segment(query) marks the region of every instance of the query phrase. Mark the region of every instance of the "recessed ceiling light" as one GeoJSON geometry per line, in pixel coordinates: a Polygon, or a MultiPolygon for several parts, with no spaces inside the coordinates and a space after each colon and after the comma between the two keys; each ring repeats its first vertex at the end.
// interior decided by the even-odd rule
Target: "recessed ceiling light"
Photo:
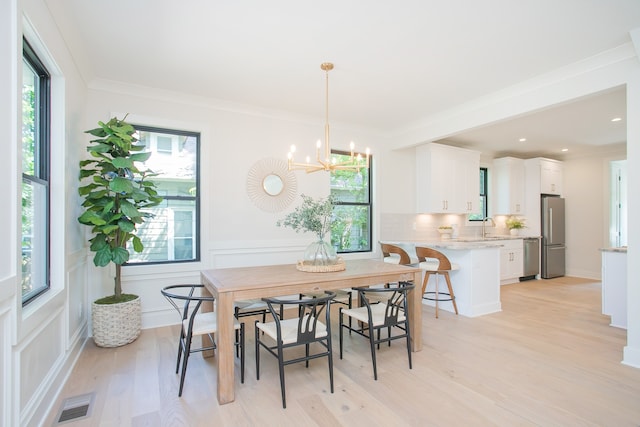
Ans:
{"type": "Polygon", "coordinates": [[[519,141],[522,142],[526,142],[527,139],[525,138],[520,138],[519,141]]]}
{"type": "Polygon", "coordinates": [[[568,148],[564,148],[560,151],[564,152],[568,152],[570,150],[568,148]]]}
{"type": "Polygon", "coordinates": [[[613,122],[617,122],[623,120],[619,117],[616,117],[610,120],[613,122]]]}

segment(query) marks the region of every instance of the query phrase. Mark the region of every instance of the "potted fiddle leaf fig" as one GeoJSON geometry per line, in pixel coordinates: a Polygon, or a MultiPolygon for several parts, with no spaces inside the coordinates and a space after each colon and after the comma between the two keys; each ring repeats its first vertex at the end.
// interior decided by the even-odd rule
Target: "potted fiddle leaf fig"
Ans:
{"type": "Polygon", "coordinates": [[[90,249],[94,253],[93,264],[98,267],[105,267],[113,263],[115,267],[114,294],[95,301],[92,306],[93,339],[99,347],[116,347],[130,343],[139,336],[141,327],[140,297],[136,295],[123,293],[121,283],[121,268],[129,259],[129,246],[138,253],[144,249],[141,240],[136,234],[137,227],[152,215],[144,210],[159,204],[163,199],[157,195],[156,185],[150,178],[157,175],[147,169],[140,169],[138,163],[146,161],[152,153],[145,151],[145,145],[137,144],[134,127],[115,116],[106,123],[98,122],[99,127],[85,132],[95,137],[86,148],[92,158],[80,161],[80,181],[79,194],[84,200],[82,204],[84,211],[78,218],[79,222],[91,227],[90,249]]]}

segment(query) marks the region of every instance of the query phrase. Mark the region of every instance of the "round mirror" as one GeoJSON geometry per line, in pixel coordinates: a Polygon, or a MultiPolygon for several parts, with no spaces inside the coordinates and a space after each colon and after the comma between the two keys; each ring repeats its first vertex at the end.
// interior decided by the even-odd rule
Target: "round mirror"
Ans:
{"type": "Polygon", "coordinates": [[[252,202],[261,209],[270,212],[278,212],[290,205],[297,193],[297,182],[295,174],[291,171],[289,171],[287,162],[281,159],[269,158],[258,160],[250,169],[247,176],[247,193],[252,202]]]}
{"type": "Polygon", "coordinates": [[[275,174],[268,174],[263,180],[263,188],[265,192],[271,196],[276,196],[280,194],[284,188],[284,184],[280,176],[275,174]]]}

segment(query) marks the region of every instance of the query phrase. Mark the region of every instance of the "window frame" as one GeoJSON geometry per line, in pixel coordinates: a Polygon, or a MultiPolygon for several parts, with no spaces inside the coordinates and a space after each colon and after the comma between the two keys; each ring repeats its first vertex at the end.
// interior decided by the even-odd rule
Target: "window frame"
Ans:
{"type": "Polygon", "coordinates": [[[485,202],[483,206],[482,217],[481,219],[475,219],[467,218],[469,222],[474,223],[479,223],[489,216],[489,182],[488,178],[489,170],[487,167],[479,167],[480,181],[480,187],[479,196],[481,201],[483,197],[485,202]]]}
{"type": "MultiPolygon", "coordinates": [[[[373,220],[373,190],[372,186],[373,182],[372,175],[373,177],[373,159],[371,155],[369,155],[369,164],[367,176],[368,178],[368,186],[367,184],[368,192],[367,197],[368,201],[367,203],[359,202],[351,202],[333,201],[334,208],[337,206],[364,206],[368,207],[368,220],[369,246],[367,249],[357,250],[351,250],[347,251],[343,250],[335,250],[339,254],[362,253],[373,252],[373,231],[374,227],[373,220]]],[[[344,155],[349,156],[351,152],[339,150],[331,150],[331,155],[344,155]]],[[[355,157],[359,154],[363,157],[367,155],[364,153],[354,153],[355,157]]],[[[333,191],[330,187],[330,193],[333,194],[333,191]]]]}
{"type": "MultiPolygon", "coordinates": [[[[21,302],[24,307],[32,302],[39,296],[51,289],[51,160],[50,156],[51,136],[51,82],[52,76],[36,52],[25,37],[23,37],[23,67],[26,62],[35,75],[37,88],[34,87],[35,96],[34,109],[34,168],[33,175],[26,174],[21,164],[22,184],[30,183],[43,189],[46,208],[44,214],[44,248],[45,253],[43,269],[44,282],[33,291],[26,293],[21,293],[21,302]]],[[[21,147],[22,159],[24,156],[24,146],[21,147]]],[[[21,231],[21,242],[25,237],[21,231]]],[[[24,122],[22,137],[24,138],[24,122]]],[[[24,99],[22,93],[19,99],[24,99]]]]}
{"type": "MultiPolygon", "coordinates": [[[[159,265],[176,264],[195,263],[201,261],[201,199],[200,195],[201,183],[201,170],[200,166],[201,156],[201,133],[196,131],[190,131],[138,124],[133,124],[137,132],[144,132],[170,134],[173,139],[180,136],[187,136],[196,138],[196,160],[195,185],[196,187],[195,196],[188,196],[178,195],[172,196],[162,193],[161,189],[157,192],[165,200],[160,204],[173,211],[180,210],[186,210],[176,206],[172,207],[168,206],[170,201],[195,201],[194,214],[196,223],[194,227],[193,244],[194,256],[192,259],[184,260],[169,259],[161,261],[129,261],[122,266],[137,266],[159,265]]],[[[171,247],[175,249],[175,245],[166,245],[171,247]]],[[[176,144],[172,142],[172,147],[175,148],[176,144]]],[[[166,154],[167,151],[160,151],[166,154]]],[[[155,149],[157,153],[157,145],[155,149]]]]}

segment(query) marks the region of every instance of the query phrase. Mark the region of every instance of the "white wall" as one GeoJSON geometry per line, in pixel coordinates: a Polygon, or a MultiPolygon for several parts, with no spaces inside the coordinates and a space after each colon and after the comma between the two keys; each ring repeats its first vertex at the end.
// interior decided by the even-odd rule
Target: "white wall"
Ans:
{"type": "MultiPolygon", "coordinates": [[[[640,297],[640,263],[636,261],[640,259],[640,226],[637,221],[629,221],[628,228],[627,277],[627,345],[624,349],[623,363],[640,368],[640,311],[639,307],[640,297]]],[[[636,60],[635,68],[629,76],[629,82],[627,86],[627,156],[628,178],[630,184],[628,197],[629,205],[628,218],[640,218],[640,198],[633,184],[640,182],[640,64],[636,60]]],[[[632,32],[632,37],[634,41],[637,57],[640,58],[640,27],[632,32]]]]}
{"type": "Polygon", "coordinates": [[[597,150],[588,156],[566,160],[563,164],[564,172],[564,196],[566,200],[565,224],[566,228],[566,275],[589,278],[601,280],[601,253],[598,249],[610,246],[608,241],[609,219],[610,181],[609,163],[613,160],[626,159],[626,149],[619,149],[615,151],[607,151],[597,150]]]}

